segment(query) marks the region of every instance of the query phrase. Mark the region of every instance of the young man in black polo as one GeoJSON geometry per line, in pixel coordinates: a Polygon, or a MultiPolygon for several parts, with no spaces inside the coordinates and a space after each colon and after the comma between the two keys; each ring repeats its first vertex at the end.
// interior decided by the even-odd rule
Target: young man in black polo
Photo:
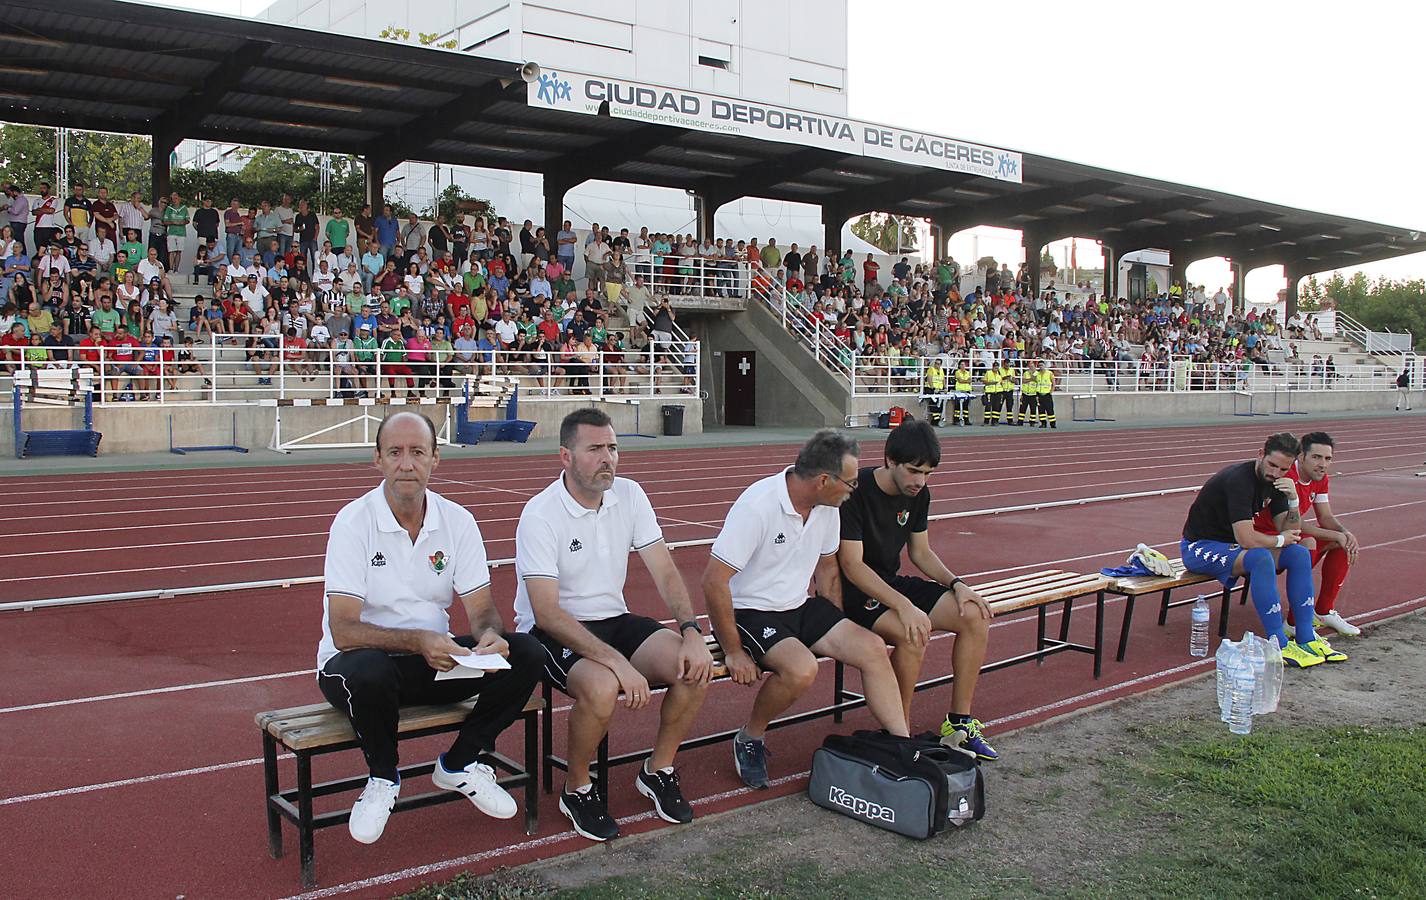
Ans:
{"type": "Polygon", "coordinates": [[[908,722],[913,695],[932,631],[956,633],[952,654],[953,688],[951,708],[940,728],[944,737],[956,736],[964,747],[986,761],[999,757],[983,736],[981,723],[970,715],[976,681],[985,658],[992,612],[984,600],[948,569],[930,545],[928,534],[929,476],[941,460],[940,444],[933,428],[926,422],[911,419],[892,431],[884,447],[884,466],[860,469],[856,488],[841,509],[841,537],[838,554],[844,585],[844,612],[852,621],[875,632],[894,648],[891,657],[908,722]],[[898,574],[902,549],[909,547],[909,559],[923,577],[898,574]]]}

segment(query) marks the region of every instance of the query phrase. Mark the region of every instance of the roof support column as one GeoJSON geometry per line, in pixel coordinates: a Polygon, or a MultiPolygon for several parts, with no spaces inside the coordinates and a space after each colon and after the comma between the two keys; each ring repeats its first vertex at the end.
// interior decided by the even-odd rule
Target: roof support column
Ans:
{"type": "Polygon", "coordinates": [[[181,136],[168,133],[157,133],[152,136],[151,147],[151,182],[152,200],[155,204],[160,197],[167,197],[171,191],[171,155],[182,140],[181,136]]]}
{"type": "Polygon", "coordinates": [[[1102,289],[1104,298],[1111,302],[1118,299],[1118,278],[1119,258],[1114,248],[1104,243],[1101,247],[1103,259],[1104,276],[1102,289]]]}
{"type": "Polygon", "coordinates": [[[1040,258],[1044,244],[1040,237],[1030,232],[1022,231],[1022,245],[1030,277],[1030,283],[1031,297],[1038,297],[1041,291],[1041,277],[1040,258]]]}
{"type": "Polygon", "coordinates": [[[830,203],[823,203],[822,208],[822,220],[824,228],[825,259],[840,260],[843,254],[842,241],[842,228],[852,213],[844,207],[840,207],[830,203]]]}
{"type": "Polygon", "coordinates": [[[1298,313],[1299,299],[1299,282],[1308,272],[1290,266],[1284,266],[1286,281],[1285,316],[1283,324],[1298,313]]]}
{"type": "Polygon", "coordinates": [[[543,177],[544,212],[544,225],[547,237],[553,241],[562,228],[565,217],[565,206],[564,201],[566,193],[579,183],[550,173],[545,173],[543,177]]]}
{"type": "Polygon", "coordinates": [[[1186,271],[1188,266],[1188,260],[1184,257],[1186,252],[1176,247],[1170,249],[1170,284],[1177,284],[1184,289],[1184,297],[1188,296],[1186,271]]]}
{"type": "Polygon", "coordinates": [[[1229,260],[1232,274],[1232,313],[1241,318],[1245,313],[1245,299],[1244,294],[1247,269],[1245,264],[1237,260],[1229,260]]]}
{"type": "Polygon", "coordinates": [[[370,153],[364,157],[365,181],[365,201],[371,205],[373,215],[378,216],[382,214],[384,203],[384,185],[386,176],[400,161],[393,156],[370,153]]]}
{"type": "Polygon", "coordinates": [[[714,238],[716,214],[721,207],[739,198],[735,196],[709,191],[693,194],[697,240],[701,243],[714,238]]]}

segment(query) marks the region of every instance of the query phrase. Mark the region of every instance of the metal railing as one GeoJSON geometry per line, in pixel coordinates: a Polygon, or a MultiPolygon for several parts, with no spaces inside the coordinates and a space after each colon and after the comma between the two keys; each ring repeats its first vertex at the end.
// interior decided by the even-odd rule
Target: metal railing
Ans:
{"type": "Polygon", "coordinates": [[[758,263],[749,263],[751,278],[748,287],[750,296],[762,302],[779,320],[783,328],[828,369],[841,378],[851,381],[854,355],[849,345],[837,336],[826,323],[812,316],[812,311],[787,290],[786,284],[758,263]]]}
{"type": "MultiPolygon", "coordinates": [[[[1307,363],[1290,363],[1268,366],[1197,362],[1186,356],[1150,361],[1054,360],[1050,367],[1055,375],[1055,391],[1081,394],[1226,391],[1269,391],[1286,386],[1293,390],[1326,391],[1378,391],[1395,389],[1396,372],[1380,365],[1340,366],[1330,371],[1307,363]]],[[[953,383],[954,366],[944,357],[899,357],[893,360],[879,354],[858,354],[852,367],[852,395],[872,397],[919,395],[926,394],[926,370],[933,361],[941,362],[948,391],[953,383]]],[[[981,391],[983,367],[973,368],[975,391],[981,391]]]]}
{"type": "Polygon", "coordinates": [[[70,359],[43,363],[8,361],[22,378],[30,368],[88,368],[95,373],[95,401],[100,404],[139,402],[166,404],[259,404],[263,399],[384,397],[393,396],[459,397],[466,376],[507,375],[520,379],[522,400],[553,400],[585,395],[594,399],[699,395],[701,343],[693,340],[652,341],[642,349],[616,352],[475,350],[467,353],[435,349],[320,347],[288,344],[285,339],[235,341],[215,334],[208,343],[171,349],[136,347],[122,353],[110,346],[64,348],[70,359]]]}

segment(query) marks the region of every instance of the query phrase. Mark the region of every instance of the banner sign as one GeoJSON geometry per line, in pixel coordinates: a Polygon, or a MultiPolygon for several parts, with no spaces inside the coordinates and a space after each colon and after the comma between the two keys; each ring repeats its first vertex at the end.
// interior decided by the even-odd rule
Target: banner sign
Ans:
{"type": "Polygon", "coordinates": [[[799,111],[776,105],[577,73],[548,71],[528,86],[527,105],[593,115],[607,102],[612,117],[793,144],[1020,183],[1022,179],[1022,155],[1018,152],[822,113],[799,111]]]}

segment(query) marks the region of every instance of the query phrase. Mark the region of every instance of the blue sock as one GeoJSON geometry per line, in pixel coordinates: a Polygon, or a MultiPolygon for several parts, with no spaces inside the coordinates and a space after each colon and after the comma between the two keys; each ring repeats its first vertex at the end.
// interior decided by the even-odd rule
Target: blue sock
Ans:
{"type": "Polygon", "coordinates": [[[1313,623],[1314,613],[1313,579],[1310,552],[1299,543],[1284,548],[1279,555],[1279,564],[1286,572],[1287,598],[1293,609],[1297,643],[1304,646],[1316,639],[1313,623]]]}
{"type": "Polygon", "coordinates": [[[1250,592],[1255,607],[1264,628],[1265,636],[1274,637],[1278,640],[1281,649],[1287,646],[1287,638],[1284,628],[1281,603],[1277,587],[1276,568],[1271,554],[1266,548],[1253,548],[1245,551],[1242,557],[1244,572],[1250,576],[1250,592]]]}

